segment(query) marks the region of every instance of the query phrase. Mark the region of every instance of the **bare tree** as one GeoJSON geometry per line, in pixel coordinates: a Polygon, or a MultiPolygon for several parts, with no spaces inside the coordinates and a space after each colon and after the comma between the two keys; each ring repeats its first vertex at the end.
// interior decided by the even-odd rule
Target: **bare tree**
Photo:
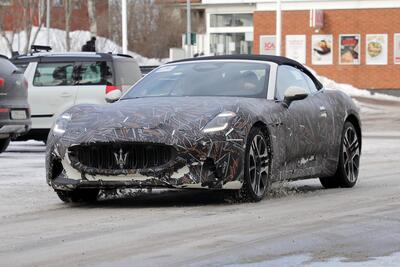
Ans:
{"type": "Polygon", "coordinates": [[[64,7],[65,13],[65,23],[66,41],[66,51],[70,51],[70,44],[71,40],[70,35],[70,25],[72,9],[72,0],[65,0],[65,9],[64,7]]]}
{"type": "Polygon", "coordinates": [[[38,34],[43,25],[44,20],[46,12],[46,7],[40,9],[40,0],[14,0],[11,6],[1,6],[0,13],[0,17],[3,18],[13,10],[13,15],[12,20],[9,25],[11,25],[11,29],[5,29],[4,24],[6,23],[3,19],[0,24],[0,34],[5,40],[11,54],[13,50],[13,45],[16,34],[19,38],[19,33],[23,31],[25,38],[25,42],[23,46],[23,53],[27,53],[29,49],[29,45],[35,42],[38,34]],[[36,31],[34,33],[34,22],[37,15],[40,22],[36,31]]]}
{"type": "Polygon", "coordinates": [[[28,14],[26,14],[24,22],[25,24],[24,30],[27,37],[24,50],[24,53],[27,53],[29,49],[29,44],[34,44],[40,31],[44,24],[46,13],[47,8],[45,4],[43,8],[41,8],[41,2],[40,0],[34,1],[24,0],[24,2],[30,2],[27,4],[25,3],[27,8],[28,14]],[[35,32],[32,37],[33,29],[33,22],[35,14],[38,14],[39,18],[38,17],[39,23],[38,21],[39,24],[36,31],[35,32]]]}
{"type": "Polygon", "coordinates": [[[93,0],[87,0],[88,13],[90,26],[90,31],[92,36],[97,36],[97,25],[96,14],[96,10],[95,1],[93,0]]]}
{"type": "MultiPolygon", "coordinates": [[[[134,51],[144,56],[149,57],[163,58],[168,56],[169,48],[175,46],[180,46],[181,44],[182,33],[184,32],[184,22],[180,16],[174,16],[176,9],[172,6],[159,4],[152,0],[136,0],[134,1],[129,1],[128,12],[128,34],[129,50],[134,51]]],[[[116,27],[121,27],[120,21],[119,24],[115,23],[116,27]]]]}
{"type": "Polygon", "coordinates": [[[115,42],[121,44],[122,40],[121,25],[122,21],[121,20],[121,1],[109,1],[110,5],[108,11],[109,12],[108,17],[108,26],[109,38],[115,42]]]}
{"type": "Polygon", "coordinates": [[[0,6],[0,16],[1,20],[0,27],[0,34],[2,38],[6,41],[7,47],[10,53],[11,54],[13,50],[13,43],[16,30],[18,34],[19,28],[16,24],[14,26],[15,28],[11,30],[7,31],[7,29],[5,29],[5,22],[3,18],[5,17],[5,15],[8,11],[9,10],[5,10],[5,6],[0,6]]]}

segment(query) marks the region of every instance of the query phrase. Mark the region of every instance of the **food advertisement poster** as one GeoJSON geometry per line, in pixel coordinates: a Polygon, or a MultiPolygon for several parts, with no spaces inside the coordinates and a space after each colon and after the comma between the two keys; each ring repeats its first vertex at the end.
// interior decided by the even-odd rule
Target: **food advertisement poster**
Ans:
{"type": "Polygon", "coordinates": [[[286,57],[290,58],[304,64],[306,63],[306,36],[304,35],[287,35],[286,38],[286,57]]]}
{"type": "Polygon", "coordinates": [[[312,64],[315,65],[326,65],[333,64],[333,36],[331,35],[312,35],[312,64]]]}
{"type": "Polygon", "coordinates": [[[396,33],[395,35],[394,33],[394,64],[400,64],[400,33],[396,33]]]}
{"type": "Polygon", "coordinates": [[[276,39],[275,35],[261,35],[260,38],[260,54],[263,55],[276,55],[276,39]]]}
{"type": "Polygon", "coordinates": [[[342,34],[344,35],[339,35],[339,44],[340,48],[339,55],[339,63],[342,64],[360,64],[360,48],[361,42],[360,35],[358,34],[342,34]]]}
{"type": "Polygon", "coordinates": [[[388,62],[388,38],[387,34],[367,34],[366,37],[366,64],[371,65],[386,65],[388,62]]]}

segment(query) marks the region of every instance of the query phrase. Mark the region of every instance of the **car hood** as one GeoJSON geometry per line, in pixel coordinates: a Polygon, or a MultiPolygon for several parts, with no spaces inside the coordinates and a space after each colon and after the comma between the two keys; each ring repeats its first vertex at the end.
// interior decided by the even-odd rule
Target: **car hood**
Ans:
{"type": "Polygon", "coordinates": [[[133,139],[140,141],[148,141],[164,139],[173,135],[185,135],[192,138],[202,136],[201,130],[205,127],[208,122],[221,112],[225,111],[242,112],[240,107],[252,105],[257,108],[257,102],[262,99],[248,98],[222,97],[149,97],[145,98],[129,99],[119,101],[113,104],[97,105],[82,105],[76,106],[68,112],[72,115],[72,119],[65,134],[68,139],[81,137],[79,142],[98,141],[110,141],[110,138],[116,138],[129,141],[133,139]]]}

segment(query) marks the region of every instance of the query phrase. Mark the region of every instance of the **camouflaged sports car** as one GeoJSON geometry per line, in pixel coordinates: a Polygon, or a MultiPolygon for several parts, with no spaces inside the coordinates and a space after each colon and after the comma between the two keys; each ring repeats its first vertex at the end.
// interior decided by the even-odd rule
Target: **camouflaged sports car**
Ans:
{"type": "Polygon", "coordinates": [[[357,181],[361,149],[361,131],[358,110],[352,100],[342,92],[325,89],[309,70],[297,62],[283,57],[265,56],[223,56],[191,59],[168,63],[154,70],[138,82],[118,102],[101,105],[79,105],[71,108],[59,117],[49,135],[46,158],[47,180],[63,201],[91,201],[96,199],[100,189],[131,188],[194,188],[234,190],[239,198],[251,201],[260,201],[265,195],[269,185],[272,181],[312,178],[319,178],[324,188],[353,187],[357,181]]]}

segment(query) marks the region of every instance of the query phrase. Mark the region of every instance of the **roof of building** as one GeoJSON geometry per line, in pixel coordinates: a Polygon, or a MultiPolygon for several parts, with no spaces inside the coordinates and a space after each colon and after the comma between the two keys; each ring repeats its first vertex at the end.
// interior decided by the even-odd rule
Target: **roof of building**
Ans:
{"type": "Polygon", "coordinates": [[[260,61],[271,62],[275,63],[279,65],[288,65],[299,69],[309,76],[315,83],[319,90],[323,86],[318,80],[310,71],[310,70],[300,63],[294,60],[284,57],[280,56],[264,55],[224,55],[220,56],[211,56],[191,58],[181,60],[173,61],[166,64],[195,61],[212,60],[251,60],[260,61]]]}

